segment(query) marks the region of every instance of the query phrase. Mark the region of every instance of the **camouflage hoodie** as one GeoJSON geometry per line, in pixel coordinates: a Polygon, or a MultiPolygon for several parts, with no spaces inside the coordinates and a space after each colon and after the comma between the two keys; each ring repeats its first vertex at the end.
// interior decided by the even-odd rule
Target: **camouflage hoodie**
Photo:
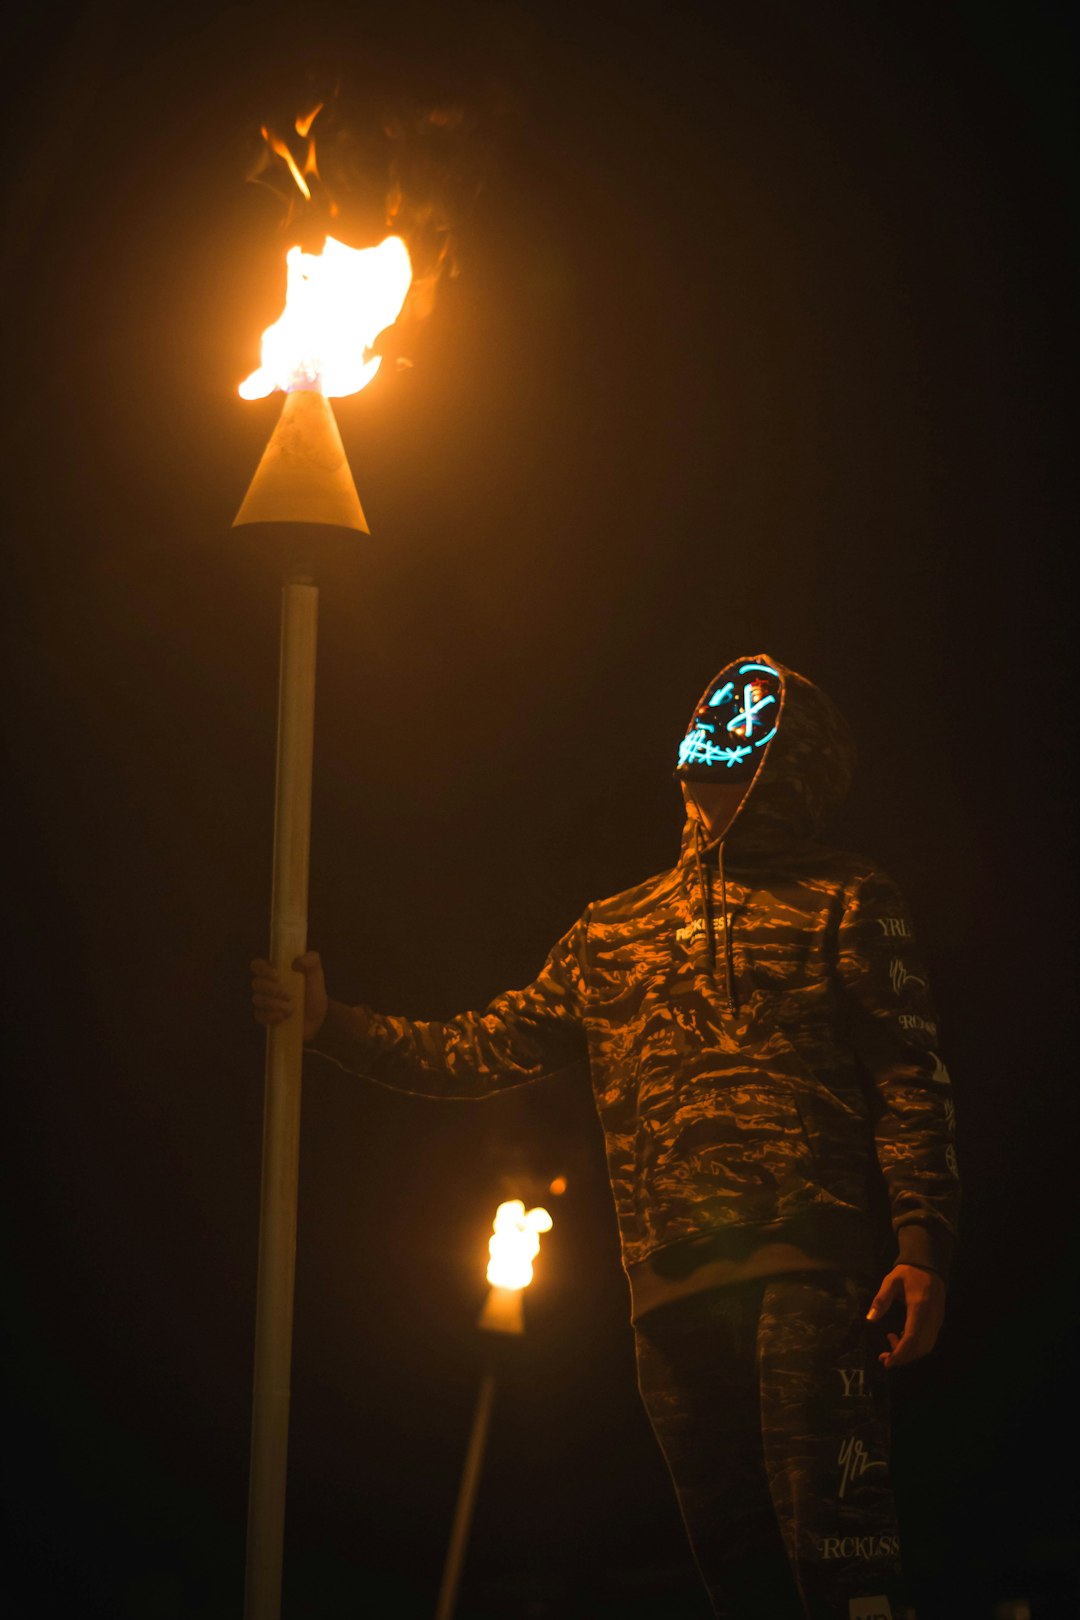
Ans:
{"type": "Polygon", "coordinates": [[[785,1241],[844,1269],[868,1273],[876,1263],[875,1211],[888,1209],[901,1259],[947,1272],[955,1233],[958,1191],[949,1077],[937,1050],[937,1028],[907,909],[894,883],[867,859],[825,848],[813,835],[849,787],[855,754],[845,722],[824,693],[802,677],[760,654],[780,671],[783,683],[777,730],[714,858],[688,818],[677,865],[612,898],[593,903],[553,949],[534,983],[445,1022],[412,1021],[334,1002],[314,1048],[343,1066],[398,1089],[444,1098],[478,1098],[587,1061],[603,1133],[626,1270],[707,1240],[710,1256],[744,1255],[759,1243],[785,1241]]]}

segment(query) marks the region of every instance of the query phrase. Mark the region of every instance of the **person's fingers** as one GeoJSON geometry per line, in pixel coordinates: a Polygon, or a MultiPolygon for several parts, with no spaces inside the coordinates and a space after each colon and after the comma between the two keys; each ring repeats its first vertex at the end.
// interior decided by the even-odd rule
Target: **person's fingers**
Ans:
{"type": "Polygon", "coordinates": [[[892,1354],[898,1345],[900,1336],[896,1333],[890,1332],[886,1336],[889,1347],[887,1351],[881,1353],[878,1358],[880,1363],[884,1366],[888,1366],[892,1354]]]}
{"type": "MultiPolygon", "coordinates": [[[[283,983],[277,968],[266,958],[254,958],[250,965],[252,976],[252,1004],[254,1019],[266,1027],[278,1025],[292,1016],[298,1000],[283,983]]],[[[316,1004],[320,1000],[319,991],[322,969],[318,952],[305,952],[292,962],[292,970],[301,974],[305,980],[306,994],[301,994],[300,1001],[305,1004],[312,996],[311,986],[314,980],[316,1004]]]]}
{"type": "Polygon", "coordinates": [[[253,976],[251,1001],[255,1020],[267,1027],[272,1027],[285,1021],[293,1013],[293,997],[282,984],[273,965],[264,959],[258,958],[251,963],[253,976]]]}
{"type": "Polygon", "coordinates": [[[903,1334],[890,1333],[886,1335],[890,1349],[879,1356],[879,1360],[884,1368],[889,1369],[902,1364],[908,1359],[909,1335],[906,1327],[903,1334]]]}
{"type": "Polygon", "coordinates": [[[900,1337],[890,1334],[890,1352],[879,1358],[887,1369],[909,1364],[929,1353],[936,1341],[938,1325],[922,1301],[916,1304],[909,1303],[904,1330],[900,1337]]]}
{"type": "MultiPolygon", "coordinates": [[[[276,967],[270,962],[264,959],[254,959],[250,964],[250,970],[255,981],[270,984],[280,984],[280,976],[276,967]]],[[[321,959],[318,952],[307,952],[295,958],[291,965],[293,971],[308,977],[321,971],[321,959]]]]}
{"type": "Polygon", "coordinates": [[[260,994],[272,998],[276,997],[289,999],[291,992],[277,978],[272,979],[257,977],[252,980],[252,994],[260,994]]]}
{"type": "Polygon", "coordinates": [[[252,984],[252,998],[263,997],[267,1003],[282,1000],[287,1002],[290,998],[282,986],[276,982],[263,980],[254,980],[252,984]]]}
{"type": "Polygon", "coordinates": [[[898,1290],[902,1288],[902,1284],[898,1276],[894,1273],[890,1273],[883,1281],[867,1312],[867,1319],[873,1321],[884,1315],[888,1310],[898,1290]]]}
{"type": "Polygon", "coordinates": [[[286,1020],[289,1014],[278,1008],[270,1009],[262,1009],[256,1008],[253,1015],[256,1021],[265,1026],[276,1026],[286,1020]]]}
{"type": "Polygon", "coordinates": [[[911,1362],[923,1358],[933,1350],[938,1334],[938,1325],[924,1315],[917,1321],[912,1332],[908,1336],[909,1341],[905,1351],[904,1362],[911,1362]]]}
{"type": "Polygon", "coordinates": [[[879,1359],[887,1370],[904,1364],[913,1358],[912,1353],[912,1342],[910,1336],[905,1333],[897,1342],[893,1344],[889,1352],[883,1353],[879,1359]]]}
{"type": "Polygon", "coordinates": [[[274,1010],[281,1010],[287,1013],[293,1005],[292,997],[280,989],[268,991],[255,987],[252,994],[252,1004],[262,1008],[274,1010]]]}
{"type": "Polygon", "coordinates": [[[945,1311],[945,1285],[935,1276],[915,1268],[914,1272],[906,1275],[904,1283],[906,1306],[904,1330],[899,1342],[885,1361],[885,1366],[903,1366],[928,1355],[934,1348],[943,1324],[945,1311]]]}

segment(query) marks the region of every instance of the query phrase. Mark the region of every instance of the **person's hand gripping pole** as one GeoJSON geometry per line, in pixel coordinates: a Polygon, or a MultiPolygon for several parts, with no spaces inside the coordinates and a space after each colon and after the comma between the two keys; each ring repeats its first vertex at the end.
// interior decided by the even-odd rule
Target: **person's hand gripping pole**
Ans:
{"type": "MultiPolygon", "coordinates": [[[[251,961],[252,985],[252,1006],[255,1019],[268,1028],[280,1024],[290,1017],[294,1009],[294,999],[271,962],[261,957],[251,961]]],[[[291,965],[294,972],[303,975],[303,1039],[306,1044],[314,1039],[326,1018],[329,1005],[321,960],[317,952],[307,951],[295,959],[291,965]]]]}

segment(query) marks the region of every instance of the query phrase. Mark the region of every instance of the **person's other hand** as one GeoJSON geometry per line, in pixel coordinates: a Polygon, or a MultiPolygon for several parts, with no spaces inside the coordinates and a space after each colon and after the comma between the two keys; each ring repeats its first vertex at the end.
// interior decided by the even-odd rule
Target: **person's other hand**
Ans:
{"type": "MultiPolygon", "coordinates": [[[[276,969],[269,961],[260,958],[252,961],[252,1005],[256,1020],[268,1027],[279,1024],[288,1018],[293,1010],[293,998],[281,981],[276,969]]],[[[312,1041],[321,1028],[328,1012],[328,1001],[320,955],[316,952],[307,952],[294,960],[292,967],[304,977],[303,1038],[305,1042],[312,1041]]]]}
{"type": "Polygon", "coordinates": [[[901,1335],[891,1331],[886,1335],[890,1348],[879,1356],[879,1360],[886,1369],[908,1364],[926,1355],[933,1349],[944,1319],[946,1285],[939,1275],[916,1266],[900,1263],[886,1275],[867,1313],[870,1322],[880,1321],[894,1302],[903,1301],[906,1321],[901,1335]]]}

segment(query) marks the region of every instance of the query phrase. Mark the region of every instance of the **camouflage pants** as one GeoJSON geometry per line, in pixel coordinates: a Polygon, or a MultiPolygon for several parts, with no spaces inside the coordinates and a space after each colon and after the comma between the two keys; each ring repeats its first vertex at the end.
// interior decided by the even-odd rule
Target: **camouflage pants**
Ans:
{"type": "Polygon", "coordinates": [[[899,1539],[888,1468],[889,1425],[886,1377],[876,1358],[884,1346],[882,1330],[864,1321],[872,1290],[834,1272],[789,1274],[706,1292],[660,1308],[643,1317],[636,1330],[640,1392],[674,1482],[693,1553],[718,1616],[725,1620],[874,1620],[895,1615],[899,1596],[899,1539]]]}

